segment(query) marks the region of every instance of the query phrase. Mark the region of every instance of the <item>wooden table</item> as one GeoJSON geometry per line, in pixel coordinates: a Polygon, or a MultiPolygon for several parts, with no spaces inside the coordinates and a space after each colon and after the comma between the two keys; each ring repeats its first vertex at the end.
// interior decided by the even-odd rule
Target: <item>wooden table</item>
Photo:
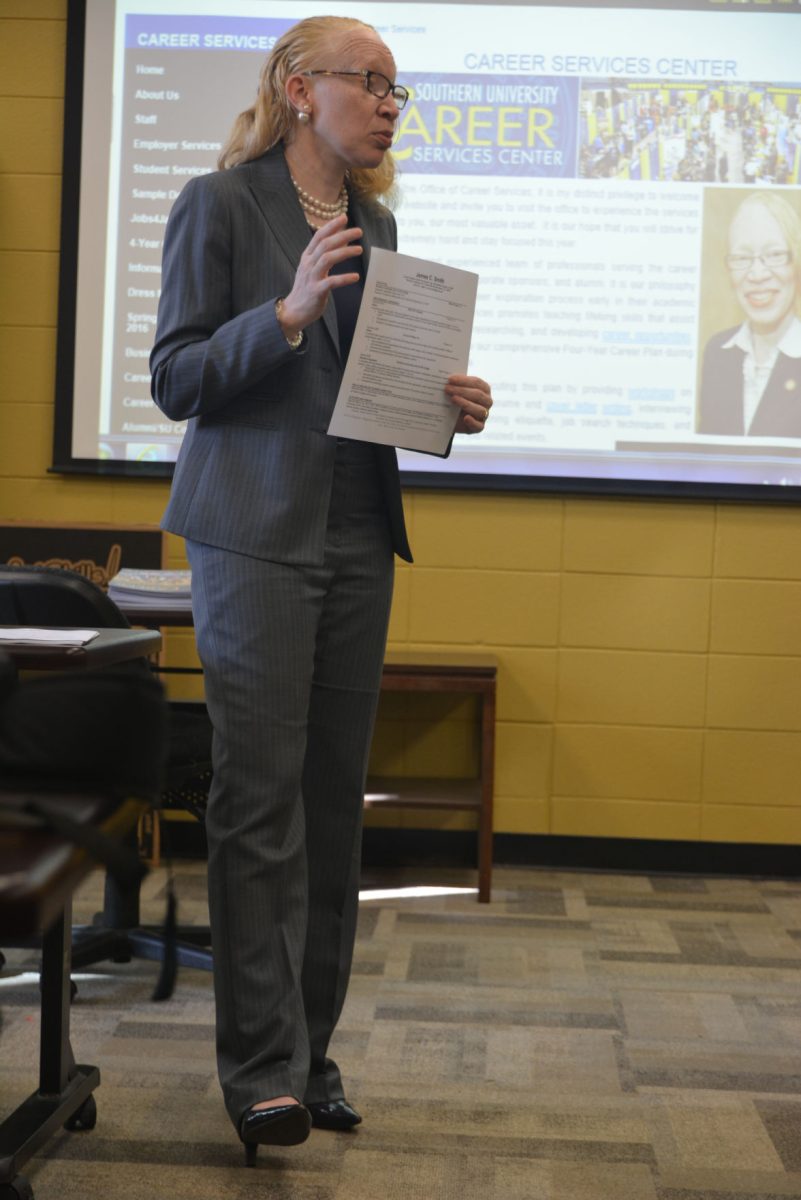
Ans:
{"type": "MultiPolygon", "coordinates": [[[[97,1066],[75,1064],[70,1041],[70,973],[72,896],[75,889],[96,865],[90,855],[54,833],[25,819],[25,792],[0,793],[0,945],[43,931],[42,944],[39,1087],[0,1123],[0,1198],[33,1196],[19,1169],[60,1129],[91,1129],[96,1122],[96,1108],[92,1093],[101,1080],[97,1066]]],[[[121,839],[135,824],[144,806],[136,800],[99,796],[47,794],[78,822],[121,839]]]]}
{"type": "MultiPolygon", "coordinates": [[[[91,855],[28,814],[25,803],[42,799],[42,794],[21,789],[0,791],[0,946],[42,933],[39,1087],[0,1123],[0,1200],[29,1200],[33,1194],[20,1169],[62,1126],[72,1130],[93,1128],[97,1116],[93,1092],[101,1080],[97,1066],[76,1064],[70,1042],[72,894],[96,864],[91,855]]],[[[105,666],[149,655],[160,647],[161,635],[151,630],[103,629],[93,641],[80,648],[1,645],[18,669],[71,670],[105,666]]],[[[133,829],[146,806],[141,801],[102,794],[47,793],[47,800],[79,824],[120,840],[133,829]]]]}

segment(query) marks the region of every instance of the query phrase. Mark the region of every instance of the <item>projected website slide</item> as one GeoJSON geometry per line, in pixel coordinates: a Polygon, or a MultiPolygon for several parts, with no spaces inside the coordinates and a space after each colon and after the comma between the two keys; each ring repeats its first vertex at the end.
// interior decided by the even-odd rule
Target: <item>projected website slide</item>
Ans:
{"type": "MultiPolygon", "coordinates": [[[[78,331],[102,304],[103,337],[77,340],[76,395],[98,399],[76,406],[72,453],[79,458],[173,461],[184,429],[166,420],[149,400],[148,356],[155,330],[163,231],[173,202],[188,178],[211,170],[235,114],[253,102],[260,64],[278,36],[297,18],[322,12],[359,16],[376,26],[392,50],[411,99],[400,116],[394,152],[400,175],[399,250],[479,274],[478,297],[469,369],[493,382],[493,416],[481,438],[458,438],[448,460],[401,454],[405,471],[801,485],[801,349],[791,359],[766,417],[743,380],[743,350],[725,344],[763,316],[795,312],[797,347],[801,232],[801,68],[797,51],[801,17],[763,13],[488,5],[173,2],[169,16],[143,1],[117,4],[113,27],[113,78],[106,222],[82,219],[80,264],[87,286],[78,301],[78,331]]],[[[97,9],[112,7],[89,0],[88,25],[97,9]]]]}

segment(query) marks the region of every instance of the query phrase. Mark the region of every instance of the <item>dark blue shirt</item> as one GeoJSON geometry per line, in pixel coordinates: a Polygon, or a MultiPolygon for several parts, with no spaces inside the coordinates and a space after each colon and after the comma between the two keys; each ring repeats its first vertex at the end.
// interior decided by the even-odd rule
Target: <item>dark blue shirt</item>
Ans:
{"type": "MultiPolygon", "coordinates": [[[[338,325],[340,353],[343,369],[348,359],[364,288],[364,276],[363,255],[357,255],[336,265],[328,274],[346,274],[358,271],[360,277],[357,283],[334,289],[333,293],[338,325]]],[[[360,245],[359,241],[352,245],[360,245]]]]}

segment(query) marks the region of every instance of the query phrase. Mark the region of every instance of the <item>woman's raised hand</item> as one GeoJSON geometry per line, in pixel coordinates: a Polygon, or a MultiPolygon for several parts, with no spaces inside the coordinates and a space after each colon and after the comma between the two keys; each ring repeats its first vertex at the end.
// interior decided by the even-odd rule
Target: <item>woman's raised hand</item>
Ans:
{"type": "Polygon", "coordinates": [[[483,431],[493,404],[490,385],[481,378],[464,375],[451,375],[446,382],[445,391],[447,398],[461,410],[455,429],[457,433],[477,434],[483,431]]]}
{"type": "Polygon", "coordinates": [[[317,230],[301,257],[291,291],[284,298],[281,308],[280,325],[285,335],[290,338],[299,333],[322,315],[330,293],[333,289],[359,282],[359,272],[330,274],[331,270],[337,263],[362,255],[362,246],[353,244],[363,235],[360,228],[346,227],[347,215],[340,214],[317,230]]]}

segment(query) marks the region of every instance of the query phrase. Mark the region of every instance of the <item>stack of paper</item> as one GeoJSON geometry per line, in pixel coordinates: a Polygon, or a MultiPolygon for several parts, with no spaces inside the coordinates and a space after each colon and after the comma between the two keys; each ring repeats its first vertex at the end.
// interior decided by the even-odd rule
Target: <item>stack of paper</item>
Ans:
{"type": "Polygon", "coordinates": [[[188,612],[191,607],[191,570],[163,570],[126,568],[118,572],[109,582],[108,595],[126,611],[157,608],[161,610],[188,612]]]}
{"type": "Polygon", "coordinates": [[[98,630],[0,626],[0,646],[36,646],[60,648],[65,647],[79,647],[88,643],[98,636],[98,630]]]}

